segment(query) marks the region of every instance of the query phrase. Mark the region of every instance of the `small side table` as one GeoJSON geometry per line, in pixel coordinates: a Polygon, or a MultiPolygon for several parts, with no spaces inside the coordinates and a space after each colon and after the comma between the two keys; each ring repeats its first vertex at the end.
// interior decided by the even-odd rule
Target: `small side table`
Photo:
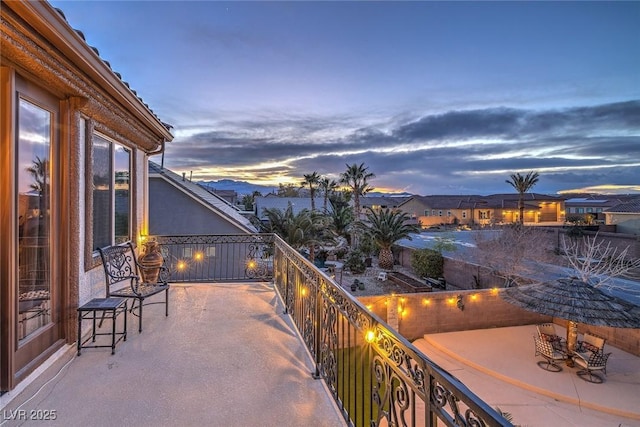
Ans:
{"type": "Polygon", "coordinates": [[[77,309],[78,313],[78,330],[77,353],[79,357],[82,348],[90,348],[111,347],[111,354],[115,354],[115,346],[121,340],[126,341],[127,329],[127,298],[113,298],[96,298],[91,300],[77,309]],[[96,332],[96,312],[101,312],[100,326],[105,317],[109,316],[112,324],[111,331],[100,333],[96,332]],[[92,331],[91,335],[82,342],[82,321],[86,319],[92,319],[92,331]],[[111,335],[111,344],[107,345],[85,344],[90,340],[95,344],[96,337],[101,335],[111,335]],[[120,333],[116,330],[117,316],[124,312],[124,322],[123,329],[120,333]]]}

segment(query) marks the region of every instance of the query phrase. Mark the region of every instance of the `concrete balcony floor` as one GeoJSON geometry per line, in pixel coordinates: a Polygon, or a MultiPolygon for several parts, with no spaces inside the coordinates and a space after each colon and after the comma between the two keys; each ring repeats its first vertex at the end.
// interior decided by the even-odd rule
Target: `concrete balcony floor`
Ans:
{"type": "Polygon", "coordinates": [[[313,363],[269,283],[171,285],[169,317],[164,317],[164,305],[144,306],[143,333],[137,331],[137,317],[128,315],[128,340],[118,343],[114,356],[109,348],[83,349],[81,356],[75,358],[75,347],[67,347],[63,355],[20,392],[12,392],[2,397],[6,401],[12,399],[2,410],[0,426],[42,425],[42,421],[9,420],[20,413],[14,412],[19,408],[26,411],[27,420],[31,410],[55,410],[56,420],[45,423],[52,426],[170,426],[341,426],[345,425],[322,381],[312,379],[313,363]]]}
{"type": "MultiPolygon", "coordinates": [[[[45,423],[52,426],[265,426],[345,426],[322,381],[311,379],[313,365],[270,283],[226,284],[172,285],[169,317],[165,317],[163,305],[145,306],[143,334],[137,332],[137,317],[129,316],[128,340],[117,345],[115,355],[110,355],[110,349],[83,349],[81,357],[75,357],[75,347],[67,346],[50,365],[36,372],[33,380],[0,398],[0,426],[44,425],[42,421],[9,420],[21,408],[29,418],[30,410],[56,411],[56,420],[45,423]]],[[[545,372],[537,366],[533,345],[534,325],[432,334],[413,343],[432,360],[458,378],[489,405],[511,413],[515,423],[530,426],[640,426],[638,399],[640,395],[640,358],[607,345],[605,350],[613,352],[608,364],[606,380],[603,384],[586,383],[577,377],[575,368],[566,367],[559,373],[545,372]]]]}

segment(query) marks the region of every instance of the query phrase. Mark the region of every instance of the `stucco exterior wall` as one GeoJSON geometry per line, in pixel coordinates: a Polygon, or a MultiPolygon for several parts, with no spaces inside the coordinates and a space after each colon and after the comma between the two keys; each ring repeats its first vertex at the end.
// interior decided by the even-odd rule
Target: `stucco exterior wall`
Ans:
{"type": "Polygon", "coordinates": [[[640,235],[640,214],[626,214],[606,213],[606,225],[615,225],[617,232],[621,233],[625,233],[635,235],[640,235]]]}
{"type": "Polygon", "coordinates": [[[199,202],[175,187],[161,178],[149,178],[149,235],[200,235],[223,234],[236,234],[245,232],[199,202]]]}

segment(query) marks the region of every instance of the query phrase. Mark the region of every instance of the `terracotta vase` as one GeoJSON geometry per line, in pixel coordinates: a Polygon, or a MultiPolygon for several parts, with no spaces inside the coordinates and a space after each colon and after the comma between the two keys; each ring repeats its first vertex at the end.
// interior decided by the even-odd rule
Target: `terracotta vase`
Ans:
{"type": "Polygon", "coordinates": [[[163,257],[160,251],[160,247],[156,241],[148,241],[144,243],[144,253],[139,257],[138,262],[140,266],[140,273],[143,283],[157,283],[160,270],[160,268],[163,264],[163,257]]]}

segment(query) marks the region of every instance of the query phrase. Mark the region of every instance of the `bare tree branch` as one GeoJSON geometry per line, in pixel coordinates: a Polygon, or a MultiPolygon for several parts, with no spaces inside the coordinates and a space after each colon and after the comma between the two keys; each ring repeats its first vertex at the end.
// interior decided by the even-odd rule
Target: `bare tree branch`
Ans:
{"type": "Polygon", "coordinates": [[[640,259],[629,257],[629,245],[623,251],[611,246],[610,242],[605,243],[602,239],[598,240],[597,233],[594,237],[586,236],[581,239],[567,239],[562,235],[562,249],[569,265],[580,279],[597,287],[605,287],[610,288],[617,287],[610,283],[613,278],[620,277],[631,277],[637,269],[640,269],[640,259]]]}
{"type": "Polygon", "coordinates": [[[534,227],[529,227],[516,224],[505,227],[501,227],[497,233],[479,233],[475,235],[476,250],[475,257],[480,264],[492,270],[493,274],[504,279],[506,287],[512,284],[523,284],[528,276],[532,276],[540,267],[540,263],[551,262],[554,257],[552,248],[545,247],[548,241],[540,230],[534,227]]]}

